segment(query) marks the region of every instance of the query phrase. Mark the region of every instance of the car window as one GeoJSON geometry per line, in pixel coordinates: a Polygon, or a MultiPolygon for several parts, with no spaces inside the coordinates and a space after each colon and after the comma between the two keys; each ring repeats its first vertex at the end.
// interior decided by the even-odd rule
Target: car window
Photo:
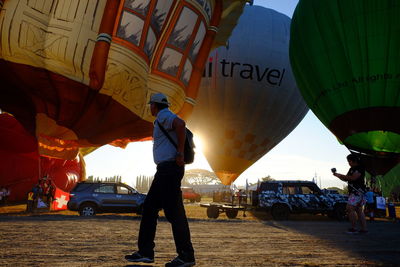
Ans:
{"type": "Polygon", "coordinates": [[[302,194],[314,194],[314,193],[313,189],[307,186],[302,186],[301,188],[302,194]]]}
{"type": "Polygon", "coordinates": [[[262,183],[260,186],[260,191],[277,191],[278,189],[278,184],[276,183],[262,183]]]}
{"type": "Polygon", "coordinates": [[[131,192],[131,190],[126,187],[122,186],[117,186],[117,194],[130,194],[131,192]]]}
{"type": "Polygon", "coordinates": [[[96,190],[95,188],[94,192],[99,193],[114,193],[114,185],[100,185],[96,190]]]}
{"type": "Polygon", "coordinates": [[[295,186],[290,186],[284,185],[283,188],[283,194],[288,194],[292,195],[296,194],[295,186]]]}
{"type": "Polygon", "coordinates": [[[79,192],[84,191],[89,188],[89,187],[93,185],[94,184],[78,183],[72,191],[79,192]]]}

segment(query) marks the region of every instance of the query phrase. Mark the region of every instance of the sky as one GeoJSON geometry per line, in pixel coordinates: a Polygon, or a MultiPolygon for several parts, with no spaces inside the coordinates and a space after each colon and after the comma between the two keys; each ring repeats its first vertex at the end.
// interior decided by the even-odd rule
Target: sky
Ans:
{"type": "MultiPolygon", "coordinates": [[[[238,186],[245,185],[246,180],[250,183],[254,183],[258,180],[269,175],[276,180],[310,180],[315,179],[320,188],[335,187],[343,188],[346,184],[331,174],[330,169],[334,167],[341,173],[346,173],[349,167],[345,157],[350,153],[345,146],[341,145],[334,136],[318,119],[310,110],[302,121],[287,137],[239,176],[234,183],[238,186]]],[[[153,162],[151,141],[131,143],[124,149],[107,145],[100,148],[85,157],[87,177],[91,175],[102,178],[117,175],[122,176],[122,181],[130,185],[135,186],[136,177],[140,175],[153,176],[156,170],[156,166],[153,162]]],[[[297,4],[298,0],[254,0],[254,4],[272,9],[291,17],[297,4]]],[[[195,139],[196,146],[197,144],[195,162],[186,166],[186,170],[195,169],[201,169],[212,170],[201,151],[201,144],[200,140],[195,139]]]]}

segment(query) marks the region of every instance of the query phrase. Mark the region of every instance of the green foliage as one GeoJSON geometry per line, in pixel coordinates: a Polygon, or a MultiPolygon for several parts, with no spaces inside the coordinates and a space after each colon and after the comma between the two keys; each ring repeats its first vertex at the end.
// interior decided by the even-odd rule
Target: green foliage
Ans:
{"type": "Polygon", "coordinates": [[[260,181],[264,181],[262,182],[267,181],[272,181],[276,180],[274,179],[269,175],[260,179],[262,180],[260,181]]]}
{"type": "Polygon", "coordinates": [[[215,174],[214,172],[211,172],[207,170],[201,169],[192,169],[186,171],[182,181],[182,185],[188,186],[189,185],[195,185],[216,184],[221,184],[220,180],[219,179],[215,174]]]}
{"type": "Polygon", "coordinates": [[[347,195],[349,193],[348,189],[348,186],[346,186],[348,185],[344,186],[342,191],[344,192],[342,193],[347,195]]]}

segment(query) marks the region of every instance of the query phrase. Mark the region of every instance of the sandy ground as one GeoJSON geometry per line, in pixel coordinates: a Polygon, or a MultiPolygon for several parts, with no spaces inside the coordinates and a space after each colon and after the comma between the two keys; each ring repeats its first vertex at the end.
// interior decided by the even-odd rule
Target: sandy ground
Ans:
{"type": "MultiPolygon", "coordinates": [[[[187,207],[193,243],[196,252],[197,266],[400,266],[400,223],[384,220],[368,223],[370,232],[366,235],[349,235],[344,233],[348,226],[348,222],[338,222],[330,220],[323,216],[293,217],[288,221],[273,221],[268,216],[264,217],[248,212],[244,219],[241,212],[238,218],[230,220],[223,216],[215,220],[198,215],[200,207],[187,207]]],[[[154,264],[134,264],[124,261],[124,255],[135,249],[140,217],[133,215],[100,215],[93,218],[82,218],[70,212],[27,215],[21,212],[3,212],[0,216],[0,265],[6,266],[162,266],[175,256],[174,246],[170,226],[164,217],[160,217],[156,239],[156,255],[154,264]]]]}

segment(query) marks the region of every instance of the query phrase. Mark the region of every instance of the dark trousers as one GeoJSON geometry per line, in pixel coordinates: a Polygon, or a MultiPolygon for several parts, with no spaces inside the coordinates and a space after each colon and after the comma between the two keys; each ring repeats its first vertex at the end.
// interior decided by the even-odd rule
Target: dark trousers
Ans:
{"type": "Polygon", "coordinates": [[[171,224],[177,254],[185,260],[194,260],[194,252],[190,238],[190,232],[184,207],[182,197],[182,193],[180,188],[182,179],[184,174],[184,167],[180,167],[174,162],[165,162],[157,165],[157,171],[149,191],[144,202],[142,218],[140,225],[138,244],[140,254],[149,257],[154,257],[154,250],[155,244],[154,242],[159,211],[163,209],[167,219],[171,224]]]}
{"type": "Polygon", "coordinates": [[[31,212],[33,211],[34,201],[32,200],[28,200],[27,203],[26,212],[31,212]]]}

